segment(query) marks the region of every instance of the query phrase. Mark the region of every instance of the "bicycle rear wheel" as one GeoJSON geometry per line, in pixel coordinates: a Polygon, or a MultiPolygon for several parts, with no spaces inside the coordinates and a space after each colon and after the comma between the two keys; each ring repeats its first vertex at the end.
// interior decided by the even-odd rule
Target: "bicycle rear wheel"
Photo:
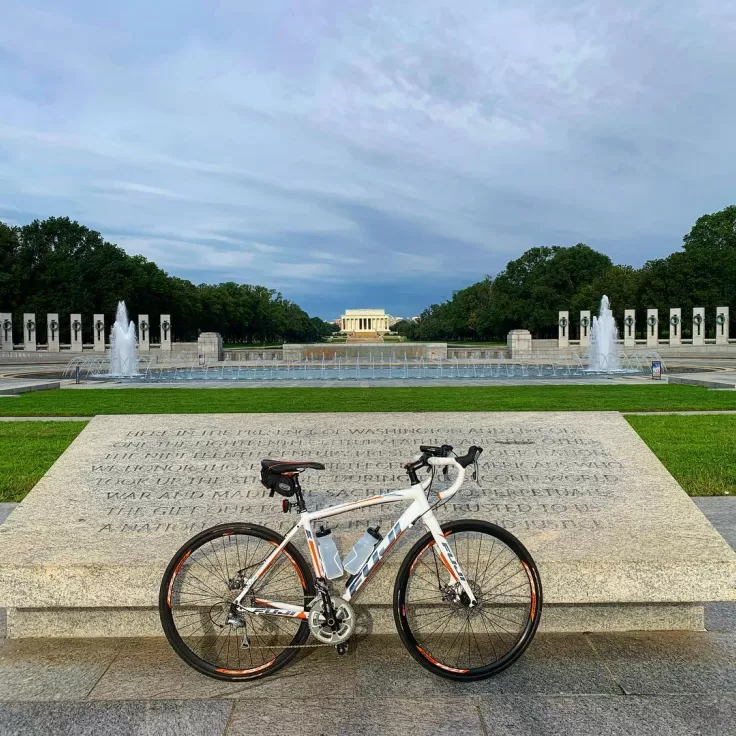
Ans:
{"type": "Polygon", "coordinates": [[[538,627],[542,604],[542,589],[537,568],[530,554],[518,539],[502,528],[484,521],[462,520],[441,525],[445,537],[477,600],[477,605],[471,609],[467,596],[447,571],[431,533],[422,537],[407,554],[397,576],[394,592],[394,616],[400,638],[410,653],[423,667],[442,677],[466,681],[484,679],[500,672],[519,658],[530,643],[538,627]]]}
{"type": "MultiPolygon", "coordinates": [[[[251,524],[235,523],[216,526],[202,532],[185,543],[170,562],[162,580],[159,596],[159,614],[166,637],[177,654],[194,669],[213,678],[238,681],[257,678],[274,672],[293,658],[310,634],[306,620],[282,616],[261,616],[244,614],[238,623],[229,623],[230,605],[245,583],[283,540],[283,536],[269,529],[251,524]]],[[[297,549],[288,543],[246,597],[245,603],[251,606],[254,597],[305,606],[315,597],[313,573],[297,549]]]]}

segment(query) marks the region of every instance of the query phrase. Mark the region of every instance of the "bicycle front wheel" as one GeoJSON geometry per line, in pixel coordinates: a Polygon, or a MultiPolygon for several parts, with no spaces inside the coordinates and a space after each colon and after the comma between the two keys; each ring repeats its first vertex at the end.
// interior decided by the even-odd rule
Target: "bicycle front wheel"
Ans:
{"type": "Polygon", "coordinates": [[[394,616],[400,638],[410,653],[421,665],[435,674],[450,679],[466,681],[484,679],[500,672],[519,658],[530,643],[538,627],[542,604],[542,589],[538,571],[533,559],[521,542],[506,530],[491,523],[474,520],[463,520],[442,524],[443,533],[478,603],[471,609],[468,597],[448,571],[432,536],[429,532],[417,542],[404,559],[396,580],[394,592],[394,616]]]}
{"type": "MultiPolygon", "coordinates": [[[[235,619],[231,616],[231,604],[246,582],[283,541],[283,536],[269,529],[251,524],[235,523],[216,526],[202,532],[187,542],[173,557],[163,577],[159,597],[159,614],[168,641],[179,656],[196,670],[211,677],[227,680],[244,680],[257,678],[276,671],[294,657],[310,634],[306,620],[282,616],[265,616],[245,614],[235,619]]],[[[313,574],[300,553],[292,544],[288,543],[249,592],[246,604],[253,605],[256,597],[305,607],[315,596],[313,574]]]]}

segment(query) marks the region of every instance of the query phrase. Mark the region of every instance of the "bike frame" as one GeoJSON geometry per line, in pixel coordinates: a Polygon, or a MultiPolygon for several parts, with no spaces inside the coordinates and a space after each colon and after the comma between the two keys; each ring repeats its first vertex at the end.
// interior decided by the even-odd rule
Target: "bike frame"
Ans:
{"type": "MultiPolygon", "coordinates": [[[[233,603],[239,610],[256,615],[275,615],[303,619],[307,618],[306,607],[263,599],[254,599],[260,606],[249,606],[241,604],[249,591],[266,572],[301,528],[304,532],[316,578],[324,578],[322,561],[312,528],[313,522],[361,509],[391,503],[406,501],[411,502],[387,534],[378,544],[360,572],[350,577],[341,598],[349,602],[358,592],[381,561],[407,529],[411,529],[420,517],[432,535],[442,561],[448,572],[450,584],[459,584],[468,597],[472,608],[476,603],[476,599],[427,500],[426,492],[433,480],[433,474],[422,481],[408,488],[347,503],[312,512],[301,512],[299,521],[289,530],[284,539],[263,562],[252,577],[248,579],[233,603]]],[[[465,469],[452,458],[429,458],[428,463],[433,466],[457,467],[458,475],[450,488],[437,495],[442,499],[448,499],[455,495],[464,481],[465,469]]]]}

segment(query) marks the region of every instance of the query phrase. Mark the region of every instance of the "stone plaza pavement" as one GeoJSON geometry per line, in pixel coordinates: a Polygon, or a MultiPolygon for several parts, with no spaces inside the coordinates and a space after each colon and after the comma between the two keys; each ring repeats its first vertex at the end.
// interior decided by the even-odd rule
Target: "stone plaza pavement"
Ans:
{"type": "MultiPolygon", "coordinates": [[[[274,677],[243,684],[221,683],[196,674],[175,656],[164,641],[155,639],[39,640],[0,640],[0,734],[106,734],[203,734],[308,734],[312,736],[339,734],[469,734],[490,735],[665,734],[675,736],[736,734],[736,603],[709,605],[705,632],[640,632],[609,634],[539,634],[521,661],[496,678],[464,686],[434,677],[415,664],[394,636],[360,640],[351,653],[341,659],[331,649],[307,651],[274,677]]],[[[736,498],[715,498],[696,501],[722,535],[736,548],[736,498]]]]}

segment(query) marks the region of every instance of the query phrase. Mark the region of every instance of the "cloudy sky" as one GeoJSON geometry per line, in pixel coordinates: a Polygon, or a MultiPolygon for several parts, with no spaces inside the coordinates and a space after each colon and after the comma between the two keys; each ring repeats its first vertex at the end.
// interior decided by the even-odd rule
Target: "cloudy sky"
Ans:
{"type": "Polygon", "coordinates": [[[696,217],[736,202],[736,4],[723,0],[669,2],[496,0],[165,0],[0,0],[0,220],[21,224],[37,217],[69,214],[133,253],[141,253],[174,274],[199,282],[238,281],[270,285],[321,317],[334,318],[345,308],[381,307],[405,316],[502,267],[530,246],[586,242],[622,263],[638,264],[676,249],[696,217]]]}

